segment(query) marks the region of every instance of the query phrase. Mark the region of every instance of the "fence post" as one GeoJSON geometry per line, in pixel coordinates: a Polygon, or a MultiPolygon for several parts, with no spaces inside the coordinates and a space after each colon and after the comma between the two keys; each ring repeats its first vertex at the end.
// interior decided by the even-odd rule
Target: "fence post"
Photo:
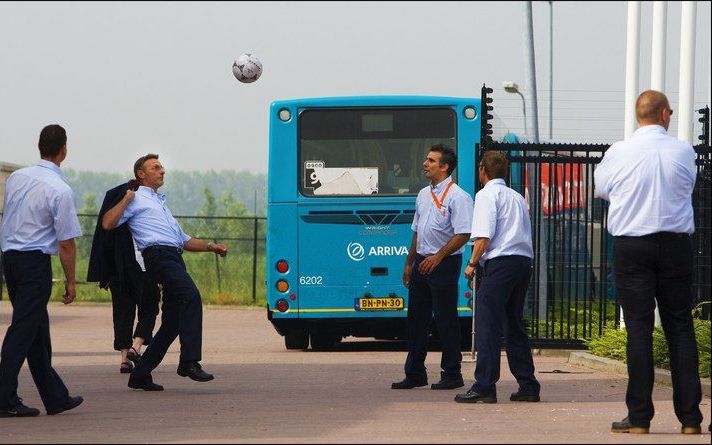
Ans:
{"type": "Polygon", "coordinates": [[[256,303],[256,279],[257,257],[257,247],[258,225],[258,219],[256,215],[254,217],[253,244],[253,274],[252,293],[253,303],[256,303]]]}
{"type": "MultiPolygon", "coordinates": [[[[216,253],[214,254],[216,267],[216,272],[218,284],[218,292],[221,293],[221,275],[220,271],[218,254],[216,253]]],[[[217,240],[215,239],[212,241],[216,244],[217,244],[217,240]]]]}

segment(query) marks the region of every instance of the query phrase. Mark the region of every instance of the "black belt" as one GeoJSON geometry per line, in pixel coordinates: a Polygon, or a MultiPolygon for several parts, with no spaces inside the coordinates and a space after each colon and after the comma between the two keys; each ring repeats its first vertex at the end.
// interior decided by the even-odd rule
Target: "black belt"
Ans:
{"type": "Polygon", "coordinates": [[[173,253],[182,254],[184,250],[182,247],[171,246],[163,245],[154,245],[146,247],[143,251],[144,252],[149,252],[153,250],[167,251],[173,253]]]}
{"type": "Polygon", "coordinates": [[[686,233],[664,232],[658,232],[654,233],[640,236],[618,236],[615,238],[630,239],[641,239],[664,240],[668,240],[682,238],[688,238],[691,236],[686,233]]]}

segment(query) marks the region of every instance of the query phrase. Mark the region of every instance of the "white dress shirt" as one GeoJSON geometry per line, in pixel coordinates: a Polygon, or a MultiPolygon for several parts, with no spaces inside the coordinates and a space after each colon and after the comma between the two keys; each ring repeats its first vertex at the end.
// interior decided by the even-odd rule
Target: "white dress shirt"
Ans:
{"type": "Polygon", "coordinates": [[[157,192],[147,186],[140,186],[136,192],[134,198],[127,206],[117,225],[120,225],[127,221],[131,233],[136,244],[141,251],[150,246],[161,245],[181,247],[192,238],[186,235],[165,204],[166,196],[157,192]]]}
{"type": "Polygon", "coordinates": [[[5,186],[4,211],[2,226],[0,230],[0,247],[4,253],[9,250],[25,251],[40,250],[46,254],[55,255],[58,251],[58,242],[80,237],[82,233],[75,209],[74,195],[69,185],[65,182],[61,169],[55,164],[46,160],[40,160],[37,165],[15,171],[8,179],[5,186]]]}
{"type": "Polygon", "coordinates": [[[475,195],[471,233],[471,239],[486,238],[490,240],[487,248],[480,259],[480,264],[497,257],[516,255],[533,258],[531,222],[527,205],[522,195],[507,186],[503,179],[492,179],[475,195]]]}
{"type": "MultiPolygon", "coordinates": [[[[443,200],[443,195],[448,186],[452,182],[452,178],[448,177],[435,186],[429,185],[421,189],[416,200],[416,210],[411,228],[417,233],[417,253],[423,256],[429,256],[435,254],[450,241],[455,234],[469,233],[471,222],[471,216],[472,200],[469,194],[456,184],[452,183],[443,200]],[[432,194],[436,196],[438,200],[442,200],[441,208],[435,203],[432,194]]],[[[450,255],[462,254],[464,246],[452,254],[450,255]]]]}
{"type": "Polygon", "coordinates": [[[691,145],[668,135],[664,127],[657,125],[647,125],[637,129],[631,138],[617,142],[608,149],[594,172],[595,196],[610,201],[608,213],[608,232],[614,236],[642,236],[658,232],[693,233],[695,229],[692,202],[691,198],[696,178],[695,153],[691,145]]]}

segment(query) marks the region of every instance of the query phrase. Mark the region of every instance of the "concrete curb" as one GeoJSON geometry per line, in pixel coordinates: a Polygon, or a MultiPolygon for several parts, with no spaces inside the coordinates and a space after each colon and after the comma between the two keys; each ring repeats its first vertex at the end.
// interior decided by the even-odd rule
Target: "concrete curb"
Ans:
{"type": "MultiPolygon", "coordinates": [[[[569,353],[568,364],[583,366],[606,372],[628,375],[626,364],[616,360],[596,356],[586,352],[577,351],[569,353]]],[[[665,385],[672,386],[671,371],[656,368],[654,374],[656,383],[665,385]]],[[[707,396],[711,396],[712,392],[710,378],[701,378],[702,393],[707,396]]]]}

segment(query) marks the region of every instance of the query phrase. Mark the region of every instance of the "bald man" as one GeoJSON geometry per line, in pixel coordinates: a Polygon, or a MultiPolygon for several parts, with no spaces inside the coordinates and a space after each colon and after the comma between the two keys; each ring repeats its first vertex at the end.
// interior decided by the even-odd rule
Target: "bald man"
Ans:
{"type": "Polygon", "coordinates": [[[691,312],[693,301],[693,247],[689,236],[695,231],[691,198],[696,178],[695,152],[690,144],[666,134],[673,113],[665,94],[651,90],[641,93],[636,104],[636,115],[640,127],[629,139],[615,143],[607,151],[594,173],[595,196],[610,201],[608,213],[608,231],[614,237],[613,254],[615,282],[627,329],[627,363],[629,378],[626,396],[628,416],[621,421],[612,423],[612,433],[647,433],[654,414],[652,395],[654,376],[652,341],[656,301],[669,348],[673,385],[674,410],[685,434],[700,434],[702,415],[699,408],[701,388],[698,370],[698,356],[691,312]]]}

